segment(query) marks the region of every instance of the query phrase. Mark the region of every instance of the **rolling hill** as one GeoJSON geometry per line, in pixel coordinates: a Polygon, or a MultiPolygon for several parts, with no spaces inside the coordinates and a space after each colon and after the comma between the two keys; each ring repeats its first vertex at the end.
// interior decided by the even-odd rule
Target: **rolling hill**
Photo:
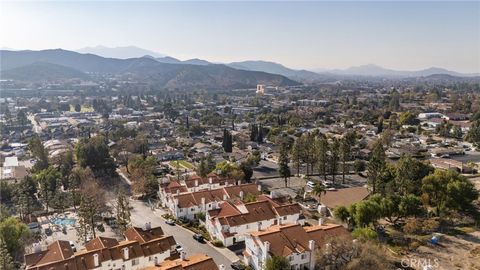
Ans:
{"type": "Polygon", "coordinates": [[[255,87],[256,84],[264,84],[278,86],[298,85],[299,83],[284,76],[264,72],[239,70],[220,64],[200,65],[163,63],[149,57],[122,59],[106,58],[91,54],[81,54],[76,52],[59,49],[54,50],[32,51],[0,51],[0,66],[3,71],[8,73],[8,70],[14,69],[31,65],[38,62],[47,63],[72,69],[87,73],[91,72],[109,74],[128,74],[148,83],[153,83],[162,87],[173,88],[205,88],[210,89],[255,87]]]}
{"type": "Polygon", "coordinates": [[[0,72],[0,76],[4,79],[9,79],[25,81],[46,81],[57,80],[80,79],[87,79],[90,77],[86,74],[78,70],[64,66],[49,63],[45,62],[34,62],[34,63],[19,67],[13,68],[14,69],[2,70],[0,72]]]}

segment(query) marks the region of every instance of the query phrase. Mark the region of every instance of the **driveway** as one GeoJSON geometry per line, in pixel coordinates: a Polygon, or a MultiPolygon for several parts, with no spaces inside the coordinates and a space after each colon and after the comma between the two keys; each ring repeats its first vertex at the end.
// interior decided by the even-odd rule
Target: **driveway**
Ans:
{"type": "Polygon", "coordinates": [[[148,204],[142,201],[134,200],[130,200],[130,204],[132,208],[131,213],[131,220],[133,225],[139,227],[143,227],[146,222],[151,222],[152,227],[161,226],[166,235],[171,235],[175,238],[176,242],[181,244],[187,254],[187,257],[198,253],[208,254],[206,255],[211,256],[217,265],[222,264],[226,266],[226,269],[231,269],[230,264],[234,261],[238,260],[239,258],[229,250],[225,248],[215,248],[209,244],[205,243],[200,243],[192,238],[193,234],[194,233],[178,225],[172,226],[165,223],[165,219],[161,217],[164,211],[156,208],[153,212],[148,204]]]}

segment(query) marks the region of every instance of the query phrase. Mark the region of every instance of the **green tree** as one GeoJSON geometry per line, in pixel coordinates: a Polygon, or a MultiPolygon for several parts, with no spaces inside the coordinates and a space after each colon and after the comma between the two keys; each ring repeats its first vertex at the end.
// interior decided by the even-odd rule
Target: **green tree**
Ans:
{"type": "Polygon", "coordinates": [[[7,270],[12,270],[16,269],[13,258],[12,257],[10,253],[8,252],[7,247],[3,239],[0,239],[0,269],[7,270]]]}
{"type": "Polygon", "coordinates": [[[461,129],[458,125],[454,125],[453,127],[452,134],[453,137],[458,139],[462,139],[463,137],[463,133],[461,129]]]}
{"type": "Polygon", "coordinates": [[[348,224],[351,219],[351,215],[347,207],[343,206],[339,206],[334,209],[334,214],[333,212],[334,217],[341,221],[348,224]]]}
{"type": "Polygon", "coordinates": [[[347,162],[351,160],[351,148],[352,146],[347,139],[345,137],[341,139],[340,144],[340,158],[342,165],[342,184],[345,184],[345,177],[346,173],[349,173],[349,166],[347,162]]]}
{"type": "Polygon", "coordinates": [[[46,207],[47,213],[49,210],[50,203],[59,188],[57,179],[60,179],[61,175],[56,168],[51,166],[41,171],[40,171],[34,175],[34,179],[38,182],[39,186],[40,195],[46,207]]]}
{"type": "Polygon", "coordinates": [[[5,243],[6,248],[11,256],[15,258],[17,254],[20,255],[23,251],[24,246],[26,242],[25,242],[29,235],[29,230],[27,226],[16,218],[12,216],[11,217],[7,217],[0,221],[0,240],[5,243]]]}
{"type": "Polygon", "coordinates": [[[95,177],[92,171],[89,167],[85,168],[80,167],[76,167],[72,169],[70,174],[68,178],[68,190],[70,194],[73,207],[76,212],[78,204],[79,206],[81,195],[81,187],[85,185],[89,185],[96,182],[95,177]]]}
{"type": "Polygon", "coordinates": [[[466,140],[469,142],[473,143],[476,147],[479,147],[480,145],[480,120],[475,120],[472,124],[466,136],[466,140]]]}
{"type": "Polygon", "coordinates": [[[289,186],[288,185],[288,179],[290,176],[289,160],[286,144],[282,144],[280,148],[279,159],[279,173],[282,178],[284,178],[285,183],[285,187],[289,186]]]}
{"type": "Polygon", "coordinates": [[[301,145],[299,145],[298,138],[294,143],[291,151],[292,159],[293,162],[297,172],[296,174],[298,178],[300,170],[301,162],[301,145]]]}
{"type": "Polygon", "coordinates": [[[199,164],[196,169],[196,173],[200,176],[202,177],[206,177],[209,172],[207,166],[206,161],[204,157],[202,157],[199,163],[199,164]]]}
{"type": "Polygon", "coordinates": [[[399,209],[400,215],[404,217],[414,216],[415,217],[421,214],[424,210],[420,198],[416,196],[413,194],[409,194],[402,197],[398,207],[399,209]]]}
{"type": "Polygon", "coordinates": [[[400,125],[418,125],[420,121],[416,118],[416,114],[415,116],[412,112],[409,111],[408,111],[401,113],[399,121],[400,123],[400,125]]]}
{"type": "Polygon", "coordinates": [[[154,156],[149,156],[145,158],[141,155],[137,155],[129,160],[128,164],[128,168],[131,176],[132,182],[132,189],[135,193],[150,196],[154,195],[158,190],[158,184],[156,179],[154,175],[154,171],[157,165],[157,162],[154,156]]]}
{"type": "Polygon", "coordinates": [[[224,129],[224,132],[222,144],[223,147],[225,152],[230,153],[232,152],[233,138],[231,134],[228,130],[224,129]]]}
{"type": "Polygon", "coordinates": [[[470,182],[467,178],[452,170],[435,170],[435,172],[425,177],[422,181],[422,200],[428,205],[436,209],[437,216],[449,210],[457,211],[461,210],[463,211],[472,208],[472,202],[478,198],[478,192],[475,188],[472,182],[470,182]]]}
{"type": "Polygon", "coordinates": [[[96,173],[98,172],[102,173],[106,175],[112,175],[115,170],[115,166],[112,158],[109,153],[109,148],[103,135],[90,138],[84,138],[77,143],[75,147],[75,156],[77,161],[80,166],[84,168],[88,166],[96,173]]]}
{"type": "Polygon", "coordinates": [[[247,160],[242,162],[241,162],[239,166],[240,170],[242,170],[242,171],[244,175],[244,180],[248,182],[250,182],[251,178],[253,175],[253,162],[247,160]]]}
{"type": "Polygon", "coordinates": [[[130,210],[130,206],[129,201],[124,192],[119,192],[117,195],[116,206],[116,210],[117,224],[118,222],[120,232],[123,234],[126,230],[130,224],[130,219],[131,215],[130,210]]]}
{"type": "Polygon", "coordinates": [[[280,256],[276,256],[274,255],[270,257],[265,261],[265,265],[264,270],[289,270],[291,269],[289,261],[287,258],[280,256]]]}
{"type": "Polygon", "coordinates": [[[383,180],[386,169],[386,160],[385,162],[386,157],[385,152],[381,143],[377,142],[373,150],[372,155],[369,161],[367,166],[368,174],[368,182],[372,189],[373,194],[374,193],[378,192],[377,188],[381,185],[381,181],[383,180]]]}
{"type": "Polygon", "coordinates": [[[329,148],[330,153],[328,161],[330,174],[332,175],[332,181],[335,185],[335,177],[338,171],[339,154],[339,150],[340,144],[338,140],[334,138],[329,148]]]}
{"type": "Polygon", "coordinates": [[[23,126],[27,124],[28,123],[28,119],[24,109],[20,110],[17,114],[17,121],[19,124],[23,126]]]}
{"type": "Polygon", "coordinates": [[[311,192],[311,194],[317,196],[319,198],[319,202],[322,194],[326,194],[326,190],[324,186],[320,184],[316,184],[313,188],[311,192]]]}
{"type": "Polygon", "coordinates": [[[433,172],[433,168],[423,162],[406,155],[402,155],[396,165],[396,169],[395,184],[396,189],[400,195],[414,194],[419,195],[420,193],[421,182],[423,178],[433,172]]]}
{"type": "Polygon", "coordinates": [[[316,145],[317,145],[317,155],[318,159],[317,161],[319,174],[322,175],[325,181],[327,180],[328,164],[328,151],[329,147],[327,139],[323,137],[319,138],[316,145]]]}
{"type": "Polygon", "coordinates": [[[14,191],[14,196],[13,200],[19,213],[21,220],[32,213],[34,209],[37,204],[36,196],[35,195],[37,191],[37,186],[35,182],[31,177],[27,176],[19,182],[14,191]]]}
{"type": "Polygon", "coordinates": [[[48,153],[39,137],[35,136],[37,137],[32,138],[28,143],[28,148],[32,154],[36,159],[36,163],[34,164],[33,171],[39,171],[47,168],[48,166],[48,153]]]}
{"type": "Polygon", "coordinates": [[[80,112],[81,110],[81,105],[77,103],[76,103],[74,107],[74,109],[76,112],[80,112]]]}
{"type": "Polygon", "coordinates": [[[381,209],[380,205],[376,202],[372,200],[366,200],[355,204],[353,216],[355,222],[358,226],[363,227],[376,223],[376,222],[381,216],[381,209]]]}

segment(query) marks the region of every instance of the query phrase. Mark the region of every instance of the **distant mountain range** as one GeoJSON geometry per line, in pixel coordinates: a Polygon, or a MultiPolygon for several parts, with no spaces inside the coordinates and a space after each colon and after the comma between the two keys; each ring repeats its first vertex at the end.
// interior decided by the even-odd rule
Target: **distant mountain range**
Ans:
{"type": "Polygon", "coordinates": [[[433,67],[426,69],[415,71],[403,71],[388,69],[382,67],[377,65],[372,64],[364,65],[353,67],[348,68],[344,70],[330,70],[325,72],[334,74],[345,75],[369,76],[384,77],[421,77],[428,76],[436,74],[444,74],[459,77],[466,77],[479,76],[480,74],[468,74],[460,73],[441,68],[433,67]]]}
{"type": "MultiPolygon", "coordinates": [[[[437,74],[445,74],[458,77],[465,77],[480,76],[480,74],[468,74],[460,73],[437,67],[432,67],[427,69],[415,71],[403,71],[384,68],[378,65],[370,64],[352,67],[345,69],[336,69],[330,70],[326,69],[304,70],[298,70],[289,68],[274,62],[256,60],[258,61],[247,60],[247,61],[227,63],[224,64],[236,69],[255,71],[259,71],[282,75],[292,79],[307,82],[322,80],[326,78],[333,78],[349,76],[383,77],[392,78],[422,77],[437,74]]],[[[120,59],[144,57],[151,58],[163,63],[178,64],[207,65],[213,64],[205,60],[197,59],[193,59],[182,61],[171,56],[163,55],[133,46],[110,48],[101,46],[95,47],[88,47],[77,51],[83,53],[90,53],[105,57],[120,58],[120,59]]]]}
{"type": "Polygon", "coordinates": [[[134,46],[114,47],[107,47],[99,45],[94,47],[87,47],[76,50],[76,52],[83,53],[89,53],[108,58],[116,58],[120,59],[137,58],[147,55],[157,58],[158,57],[165,57],[166,55],[134,46]]]}
{"type": "Polygon", "coordinates": [[[83,54],[76,52],[59,49],[52,50],[32,51],[14,51],[0,50],[0,64],[2,79],[40,78],[51,72],[55,78],[63,76],[67,78],[84,78],[85,74],[92,73],[117,74],[118,75],[127,74],[147,83],[166,88],[205,88],[209,89],[240,88],[254,87],[258,84],[264,84],[278,86],[298,85],[299,83],[281,75],[255,71],[238,70],[221,64],[195,65],[191,63],[203,63],[197,59],[189,60],[189,63],[165,63],[150,56],[146,57],[123,59],[107,58],[92,54],[83,54]],[[25,74],[30,74],[24,78],[25,74]]]}

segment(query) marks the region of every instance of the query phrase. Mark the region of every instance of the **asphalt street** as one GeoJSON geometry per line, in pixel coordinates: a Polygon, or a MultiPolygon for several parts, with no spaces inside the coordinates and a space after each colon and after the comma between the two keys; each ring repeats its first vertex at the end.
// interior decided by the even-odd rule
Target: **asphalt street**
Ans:
{"type": "Polygon", "coordinates": [[[151,222],[152,227],[161,226],[166,235],[172,235],[179,244],[180,242],[188,256],[200,253],[206,254],[213,258],[217,265],[224,264],[227,269],[232,269],[230,266],[233,261],[238,259],[238,257],[230,255],[228,249],[217,249],[206,243],[200,243],[192,238],[193,234],[194,233],[177,225],[172,226],[165,223],[165,219],[161,218],[162,210],[157,209],[153,212],[148,204],[142,201],[134,200],[129,200],[132,208],[131,213],[131,219],[134,226],[143,227],[146,222],[151,222]],[[222,254],[223,251],[226,254],[222,254]]]}

